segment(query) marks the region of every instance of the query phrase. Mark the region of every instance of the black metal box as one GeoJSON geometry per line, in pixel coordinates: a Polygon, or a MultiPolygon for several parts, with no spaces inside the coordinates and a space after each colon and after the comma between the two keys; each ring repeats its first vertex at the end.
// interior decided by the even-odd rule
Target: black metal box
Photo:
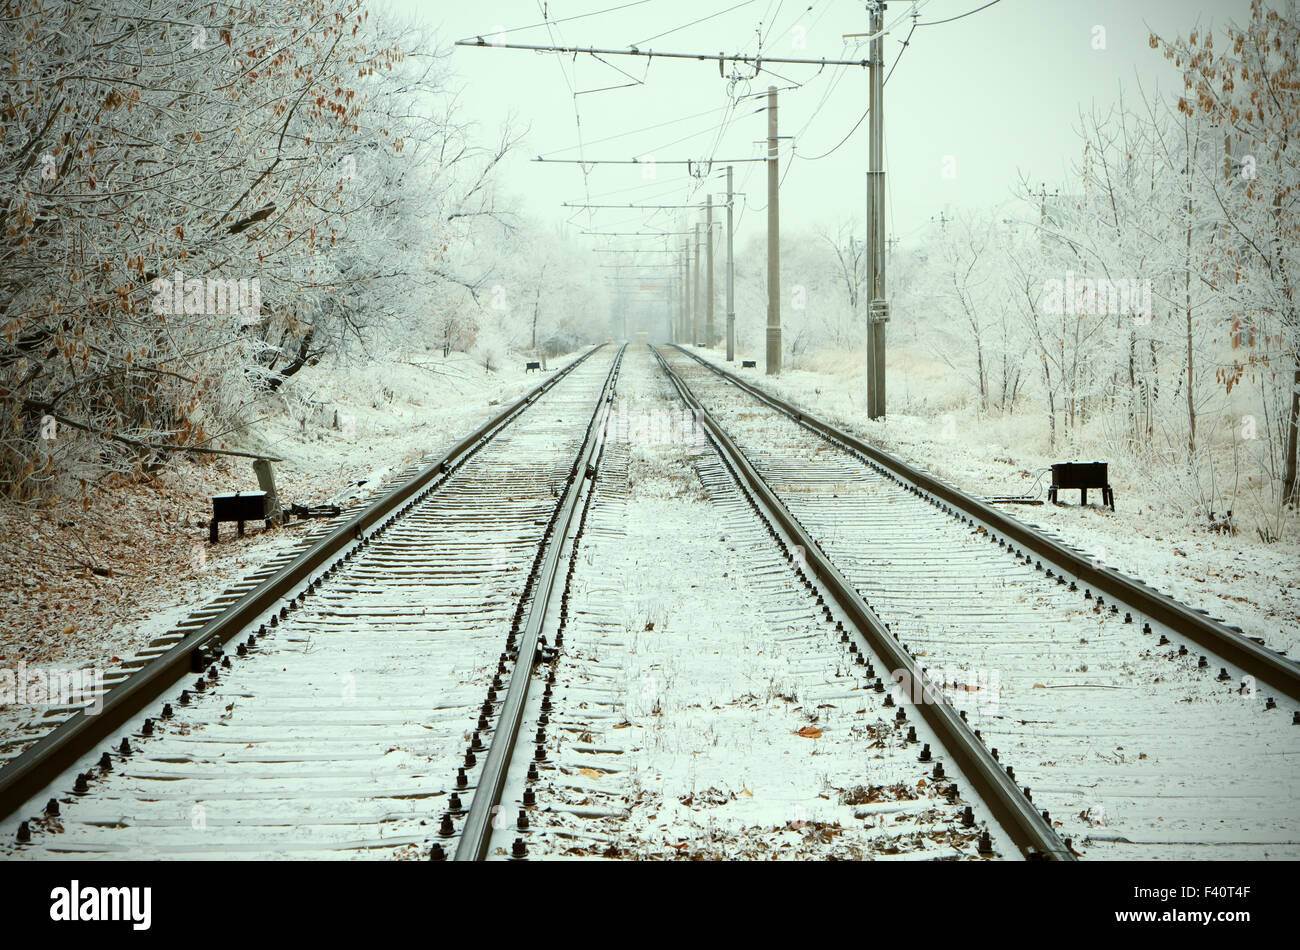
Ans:
{"type": "Polygon", "coordinates": [[[239,536],[244,535],[245,521],[264,520],[268,530],[272,525],[272,518],[277,512],[276,503],[267,491],[252,491],[212,496],[213,516],[209,523],[209,541],[215,544],[218,540],[219,524],[223,522],[237,522],[239,536]]]}
{"type": "Polygon", "coordinates": [[[1090,488],[1102,490],[1103,505],[1115,510],[1114,495],[1108,479],[1108,464],[1104,462],[1093,462],[1089,463],[1057,463],[1051,465],[1052,475],[1052,483],[1048,490],[1048,498],[1051,503],[1057,503],[1059,491],[1063,489],[1074,489],[1080,491],[1080,505],[1087,505],[1087,493],[1090,488]]]}
{"type": "Polygon", "coordinates": [[[1101,488],[1109,485],[1108,476],[1108,463],[1102,462],[1090,463],[1062,463],[1052,464],[1052,486],[1059,489],[1076,489],[1101,488]]]}
{"type": "Polygon", "coordinates": [[[262,520],[270,517],[267,492],[262,491],[252,491],[212,496],[214,519],[219,522],[233,522],[262,520]]]}

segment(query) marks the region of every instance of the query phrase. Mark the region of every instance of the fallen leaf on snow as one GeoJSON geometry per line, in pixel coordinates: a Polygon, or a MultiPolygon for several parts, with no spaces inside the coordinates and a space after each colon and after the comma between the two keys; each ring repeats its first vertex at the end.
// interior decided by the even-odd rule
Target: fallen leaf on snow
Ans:
{"type": "Polygon", "coordinates": [[[796,731],[797,735],[807,738],[817,738],[822,736],[822,730],[812,725],[807,725],[796,731]]]}

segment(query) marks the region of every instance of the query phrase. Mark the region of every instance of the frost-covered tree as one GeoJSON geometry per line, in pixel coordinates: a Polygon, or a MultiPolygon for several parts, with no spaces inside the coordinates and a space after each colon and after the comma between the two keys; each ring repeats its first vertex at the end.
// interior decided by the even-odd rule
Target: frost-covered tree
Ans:
{"type": "Polygon", "coordinates": [[[329,352],[371,346],[402,332],[441,284],[463,279],[448,266],[450,250],[474,239],[466,223],[497,217],[493,171],[514,140],[506,132],[496,146],[477,147],[455,115],[438,54],[423,53],[426,38],[371,18],[359,0],[281,0],[177,6],[157,0],[127,0],[104,7],[54,0],[5,3],[0,40],[11,55],[0,67],[0,170],[6,224],[0,243],[0,381],[6,423],[0,431],[0,482],[11,496],[28,497],[61,473],[86,475],[147,465],[174,451],[216,451],[214,441],[244,425],[248,407],[329,352]]]}
{"type": "Polygon", "coordinates": [[[1216,52],[1213,35],[1193,31],[1186,39],[1167,40],[1152,34],[1150,44],[1183,70],[1184,90],[1177,109],[1191,121],[1204,118],[1222,134],[1224,163],[1200,168],[1201,179],[1213,196],[1212,211],[1222,233],[1214,277],[1216,291],[1234,310],[1233,336],[1239,347],[1219,376],[1228,390],[1248,373],[1265,381],[1262,410],[1270,449],[1267,460],[1281,478],[1281,503],[1294,505],[1300,498],[1297,476],[1297,443],[1300,438],[1300,305],[1295,284],[1300,263],[1300,221],[1295,200],[1300,178],[1300,20],[1294,0],[1287,0],[1280,10],[1269,9],[1259,0],[1253,0],[1249,23],[1230,27],[1216,52]]]}

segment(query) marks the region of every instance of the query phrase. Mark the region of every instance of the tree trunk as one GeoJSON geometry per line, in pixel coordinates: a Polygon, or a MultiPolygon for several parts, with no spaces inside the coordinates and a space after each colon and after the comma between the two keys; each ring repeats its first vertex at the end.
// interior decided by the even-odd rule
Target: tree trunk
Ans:
{"type": "MultiPolygon", "coordinates": [[[[1197,148],[1195,143],[1190,146],[1190,156],[1186,169],[1188,198],[1187,203],[1186,245],[1185,258],[1185,311],[1187,331],[1187,388],[1186,393],[1189,429],[1188,435],[1189,457],[1189,464],[1195,453],[1196,427],[1194,392],[1193,324],[1191,298],[1190,294],[1193,218],[1192,185],[1192,169],[1196,160],[1197,148]]],[[[1185,142],[1187,134],[1185,121],[1185,142]]]]}
{"type": "Polygon", "coordinates": [[[311,327],[302,339],[296,356],[289,364],[274,377],[270,378],[265,384],[267,391],[274,392],[284,384],[287,380],[300,371],[303,367],[315,361],[309,356],[310,346],[314,337],[315,328],[311,327]]]}
{"type": "Polygon", "coordinates": [[[1284,461],[1283,488],[1282,498],[1284,504],[1300,504],[1300,497],[1297,493],[1297,451],[1300,438],[1300,366],[1294,372],[1290,406],[1287,442],[1284,461]]]}
{"type": "Polygon", "coordinates": [[[1049,449],[1054,450],[1056,439],[1056,426],[1054,393],[1051,383],[1050,369],[1045,357],[1040,352],[1040,360],[1042,367],[1048,401],[1049,415],[1049,449]]]}
{"type": "Polygon", "coordinates": [[[1188,208],[1189,216],[1187,234],[1187,256],[1185,262],[1185,309],[1187,337],[1186,357],[1187,365],[1187,378],[1186,395],[1189,429],[1188,438],[1189,458],[1195,454],[1196,436],[1196,419],[1192,385],[1194,366],[1193,341],[1193,323],[1190,291],[1191,207],[1189,199],[1188,208]]]}

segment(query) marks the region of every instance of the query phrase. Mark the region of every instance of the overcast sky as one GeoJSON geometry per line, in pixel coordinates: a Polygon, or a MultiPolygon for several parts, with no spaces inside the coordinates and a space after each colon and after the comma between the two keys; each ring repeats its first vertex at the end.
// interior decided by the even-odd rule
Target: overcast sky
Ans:
{"type": "MultiPolygon", "coordinates": [[[[659,166],[652,181],[636,166],[582,167],[529,162],[534,156],[618,160],[653,155],[660,159],[755,158],[767,133],[761,98],[733,99],[778,85],[782,151],[782,230],[831,225],[848,216],[864,219],[868,121],[841,143],[866,110],[867,71],[861,68],[788,65],[736,83],[720,76],[717,62],[596,58],[488,48],[457,48],[450,59],[464,92],[462,104],[489,137],[511,113],[531,128],[521,151],[504,166],[502,180],[531,214],[604,230],[679,230],[687,211],[565,210],[560,202],[671,204],[698,200],[725,185],[691,180],[684,166],[659,166]]],[[[885,89],[885,133],[890,233],[911,247],[939,211],[1007,202],[1021,173],[1052,188],[1065,185],[1079,145],[1073,131],[1080,108],[1109,108],[1123,87],[1135,97],[1138,80],[1149,90],[1180,88],[1179,74],[1147,41],[1150,29],[1168,37],[1248,19],[1249,0],[1006,0],[952,22],[917,27],[901,60],[899,51],[913,24],[959,16],[980,6],[985,0],[893,0],[886,9],[885,63],[899,63],[885,89]]],[[[641,0],[498,0],[452,3],[442,0],[375,0],[375,4],[413,15],[435,28],[440,43],[502,31],[506,42],[712,53],[756,52],[776,57],[863,59],[868,49],[842,34],[867,32],[869,21],[863,0],[641,0]]],[[[738,244],[765,231],[765,174],[761,162],[736,165],[738,244]]]]}

